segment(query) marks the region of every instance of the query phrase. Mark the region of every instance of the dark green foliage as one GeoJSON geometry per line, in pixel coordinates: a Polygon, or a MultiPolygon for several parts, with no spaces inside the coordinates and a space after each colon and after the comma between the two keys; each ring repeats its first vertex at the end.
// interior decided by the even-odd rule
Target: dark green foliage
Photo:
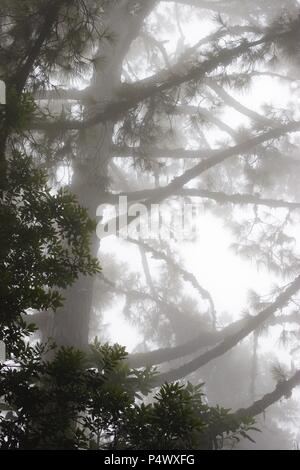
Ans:
{"type": "Polygon", "coordinates": [[[95,227],[94,222],[90,220],[85,210],[78,205],[74,196],[66,189],[62,189],[55,193],[48,188],[46,175],[35,167],[30,158],[24,157],[15,151],[7,164],[7,189],[1,198],[0,211],[1,226],[0,231],[0,275],[1,279],[0,292],[0,338],[6,342],[8,350],[14,347],[19,331],[26,329],[20,316],[29,309],[42,310],[51,309],[55,310],[62,305],[63,298],[61,290],[72,284],[80,274],[94,274],[100,270],[98,263],[89,253],[89,239],[95,227]]]}
{"type": "Polygon", "coordinates": [[[58,349],[52,362],[41,359],[46,351],[46,346],[27,347],[22,359],[13,365],[0,365],[0,393],[2,397],[0,407],[3,411],[0,420],[0,448],[5,449],[138,449],[210,449],[222,447],[225,437],[238,439],[237,434],[249,437],[247,431],[252,429],[253,420],[239,420],[229,414],[228,410],[208,406],[202,391],[202,385],[196,386],[175,384],[165,384],[154,397],[151,404],[138,403],[139,391],[149,392],[152,370],[142,372],[130,369],[124,359],[126,355],[123,347],[102,345],[96,342],[86,353],[69,348],[58,349]]]}
{"type": "Polygon", "coordinates": [[[89,51],[95,37],[101,36],[109,39],[107,32],[102,27],[101,13],[105,1],[64,0],[1,0],[0,26],[2,31],[1,38],[0,60],[5,66],[5,73],[2,72],[1,78],[12,84],[23,87],[27,80],[27,87],[31,86],[36,89],[40,86],[44,86],[49,77],[49,73],[64,74],[68,77],[73,77],[85,72],[92,66],[89,51]]]}
{"type": "Polygon", "coordinates": [[[6,94],[6,107],[5,120],[3,120],[7,129],[11,131],[16,131],[20,132],[25,128],[31,118],[33,113],[36,109],[35,101],[30,93],[22,93],[19,97],[14,87],[7,89],[6,94]]]}
{"type": "Polygon", "coordinates": [[[244,433],[253,423],[233,419],[227,411],[207,405],[200,386],[173,384],[164,385],[149,404],[143,403],[143,396],[151,392],[152,369],[134,370],[127,365],[125,349],[119,346],[100,345],[97,340],[86,353],[70,348],[55,349],[55,345],[31,345],[30,338],[36,328],[24,319],[29,319],[28,310],[55,310],[63,304],[62,290],[72,284],[80,274],[93,274],[100,270],[98,263],[89,253],[89,238],[96,225],[88,218],[87,212],[77,204],[76,199],[66,189],[50,190],[47,184],[47,175],[35,167],[31,159],[14,150],[7,163],[6,189],[2,194],[0,210],[1,225],[0,236],[0,320],[1,326],[0,337],[7,345],[8,361],[0,365],[0,449],[197,449],[218,448],[223,445],[223,437],[234,432],[244,433]]]}

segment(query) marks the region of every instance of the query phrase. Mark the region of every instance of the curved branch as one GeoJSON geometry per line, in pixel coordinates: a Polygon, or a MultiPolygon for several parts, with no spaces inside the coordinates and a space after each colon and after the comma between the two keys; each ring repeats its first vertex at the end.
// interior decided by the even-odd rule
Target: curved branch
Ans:
{"type": "MultiPolygon", "coordinates": [[[[218,332],[209,331],[200,333],[196,338],[178,346],[168,348],[164,348],[142,353],[134,353],[129,355],[129,361],[132,367],[141,367],[157,365],[190,355],[206,347],[215,345],[229,336],[239,331],[248,322],[247,317],[232,323],[218,332]]],[[[271,317],[268,321],[268,326],[279,325],[286,323],[295,323],[300,324],[300,317],[298,313],[283,316],[271,317]]]]}
{"type": "Polygon", "coordinates": [[[193,339],[187,342],[174,347],[162,348],[142,353],[133,353],[128,356],[128,360],[131,366],[136,368],[141,367],[157,365],[190,355],[206,347],[214,345],[234,332],[239,331],[246,322],[246,319],[241,319],[231,324],[219,331],[207,331],[201,332],[193,339]]]}
{"type": "Polygon", "coordinates": [[[289,398],[291,395],[293,389],[300,384],[300,370],[297,370],[295,374],[289,379],[278,383],[274,391],[265,395],[260,399],[254,402],[253,404],[246,408],[241,408],[233,414],[238,417],[255,416],[260,414],[266,410],[270,406],[277,402],[282,398],[289,398]]]}
{"type": "Polygon", "coordinates": [[[223,355],[237,345],[241,340],[245,338],[262,324],[278,310],[284,307],[290,301],[291,297],[299,291],[300,287],[300,274],[277,298],[275,301],[260,313],[254,317],[248,319],[247,324],[234,334],[230,335],[214,348],[207,351],[184,365],[161,374],[156,379],[156,383],[160,384],[180,379],[204,366],[211,361],[223,355]]]}
{"type": "MultiPolygon", "coordinates": [[[[283,398],[287,399],[291,397],[294,388],[300,385],[300,370],[297,370],[293,376],[290,379],[279,382],[276,387],[272,392],[266,394],[260,399],[254,402],[249,406],[245,408],[241,408],[230,414],[233,419],[238,421],[242,418],[254,417],[262,413],[264,413],[267,408],[276,403],[283,398]]],[[[210,435],[213,437],[219,436],[227,431],[227,425],[223,427],[219,423],[216,425],[211,425],[208,430],[210,435]]]]}

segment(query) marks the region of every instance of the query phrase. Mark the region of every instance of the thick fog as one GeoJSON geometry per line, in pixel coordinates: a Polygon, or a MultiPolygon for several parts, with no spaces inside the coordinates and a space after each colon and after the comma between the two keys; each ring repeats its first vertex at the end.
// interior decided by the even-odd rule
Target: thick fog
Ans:
{"type": "MultiPolygon", "coordinates": [[[[129,364],[135,367],[157,366],[157,386],[172,381],[203,383],[209,406],[219,405],[239,413],[246,408],[262,432],[250,431],[254,442],[246,439],[236,443],[234,449],[297,449],[300,441],[300,347],[300,262],[299,243],[300,189],[299,180],[300,158],[300,3],[296,0],[187,0],[141,1],[123,0],[103,3],[98,26],[99,35],[80,49],[82,63],[70,71],[61,58],[60,68],[42,67],[37,61],[34,78],[29,83],[37,107],[30,137],[22,146],[34,149],[36,161],[47,169],[53,194],[67,185],[96,222],[91,242],[91,253],[99,259],[102,271],[92,276],[80,275],[73,285],[64,290],[65,304],[56,312],[31,309],[27,312],[39,327],[31,341],[54,339],[58,345],[84,348],[97,337],[100,342],[118,343],[127,347],[129,364]],[[56,156],[49,158],[38,147],[42,142],[56,156]],[[35,85],[39,76],[45,86],[35,85]]],[[[147,404],[152,402],[152,392],[145,397],[147,404]]]]}
{"type": "MultiPolygon", "coordinates": [[[[197,209],[197,215],[190,223],[192,234],[166,237],[155,234],[138,244],[111,235],[101,242],[100,255],[106,276],[118,286],[108,293],[106,284],[99,286],[101,294],[96,293],[95,314],[102,335],[128,347],[133,353],[182,344],[207,329],[216,328],[218,332],[233,322],[255,314],[274,298],[274,286],[283,286],[293,279],[299,253],[298,214],[287,209],[256,205],[225,202],[221,196],[215,200],[196,198],[175,198],[165,203],[164,212],[180,212],[184,203],[193,203],[197,209]],[[199,288],[184,275],[182,269],[194,277],[199,288]],[[201,287],[209,292],[212,302],[201,292],[201,287]],[[103,307],[103,294],[110,304],[103,307]],[[211,319],[214,308],[215,322],[211,319]],[[157,252],[163,253],[161,261],[157,252]]],[[[162,149],[198,150],[201,155],[208,149],[223,149],[243,140],[272,120],[279,122],[298,118],[298,98],[299,58],[289,56],[288,48],[277,57],[252,65],[239,61],[226,68],[217,69],[211,76],[217,76],[213,85],[197,83],[197,92],[190,97],[178,96],[178,105],[187,108],[168,117],[155,115],[153,124],[159,128],[150,140],[148,135],[133,137],[135,149],[132,158],[124,158],[117,133],[114,137],[117,155],[110,166],[110,173],[116,192],[127,192],[163,186],[195,164],[198,159],[181,158],[159,158],[162,149]],[[230,73],[238,82],[231,81],[230,73]]],[[[186,51],[208,36],[207,48],[211,47],[210,36],[221,30],[215,14],[220,14],[226,25],[250,25],[261,29],[283,14],[297,18],[298,2],[237,2],[211,2],[206,2],[205,9],[201,8],[202,2],[162,2],[145,21],[142,36],[135,39],[124,62],[123,81],[134,82],[181,61],[186,51]]],[[[297,345],[298,336],[297,304],[296,300],[227,353],[184,378],[194,382],[205,381],[209,401],[234,409],[247,406],[275,387],[277,371],[282,369],[288,377],[294,373],[299,362],[297,345]]],[[[184,187],[231,194],[250,194],[255,197],[291,201],[299,200],[298,178],[299,162],[298,136],[294,134],[235,157],[195,179],[184,187]]],[[[295,389],[292,398],[281,401],[267,410],[261,422],[263,434],[254,436],[256,444],[243,442],[237,448],[262,449],[290,449],[298,445],[299,393],[295,389]]],[[[163,364],[161,370],[176,369],[201,353],[205,348],[190,356],[163,364]]],[[[192,58],[200,58],[202,47],[194,48],[192,58]]],[[[238,40],[239,36],[219,42],[224,47],[227,41],[238,40]]]]}

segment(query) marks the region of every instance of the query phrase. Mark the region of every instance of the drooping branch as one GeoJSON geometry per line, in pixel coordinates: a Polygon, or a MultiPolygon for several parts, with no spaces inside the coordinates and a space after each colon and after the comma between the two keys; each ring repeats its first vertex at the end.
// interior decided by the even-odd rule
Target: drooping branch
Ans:
{"type": "Polygon", "coordinates": [[[286,315],[275,316],[268,321],[268,326],[280,325],[289,324],[296,324],[300,325],[300,315],[297,311],[290,314],[286,315]]]}
{"type": "MultiPolygon", "coordinates": [[[[206,347],[215,345],[226,338],[239,331],[246,325],[248,320],[247,318],[243,318],[232,323],[221,330],[216,332],[212,331],[202,332],[193,339],[183,344],[173,347],[167,348],[163,348],[143,353],[135,353],[129,355],[129,362],[134,367],[139,367],[157,365],[190,355],[206,347]]],[[[298,313],[294,314],[270,317],[267,322],[267,326],[282,325],[286,323],[300,323],[300,317],[298,313]]]]}
{"type": "Polygon", "coordinates": [[[197,357],[182,366],[159,375],[156,382],[157,384],[161,384],[165,382],[174,381],[186,376],[202,367],[211,361],[223,355],[237,345],[241,341],[263,324],[267,320],[278,310],[284,307],[290,301],[291,297],[299,291],[300,287],[300,274],[277,298],[274,302],[257,315],[248,319],[247,324],[237,332],[224,339],[220,344],[197,357]]]}
{"type": "Polygon", "coordinates": [[[219,331],[201,331],[196,337],[189,341],[174,347],[161,348],[147,352],[130,354],[128,360],[131,366],[137,368],[147,366],[157,365],[187,356],[188,356],[202,349],[216,344],[228,336],[241,329],[246,323],[246,319],[241,319],[231,324],[219,331]]]}
{"type": "MultiPolygon", "coordinates": [[[[236,73],[230,74],[230,73],[226,75],[226,79],[229,80],[234,80],[238,79],[238,78],[247,80],[247,79],[255,77],[268,77],[275,78],[290,82],[299,81],[300,79],[293,76],[286,75],[276,72],[274,72],[267,70],[260,71],[252,69],[254,70],[247,72],[236,73]]],[[[220,80],[221,82],[224,77],[224,75],[214,75],[214,76],[213,80],[218,83],[220,80]]]]}
{"type": "Polygon", "coordinates": [[[300,79],[296,77],[285,75],[279,73],[268,71],[253,71],[249,74],[255,76],[264,76],[276,78],[290,82],[299,81],[300,79]]]}
{"type": "MultiPolygon", "coordinates": [[[[157,305],[161,313],[163,313],[170,322],[170,323],[174,322],[177,323],[181,321],[184,317],[184,312],[174,303],[166,300],[160,296],[155,293],[157,292],[149,293],[134,289],[125,289],[119,286],[115,283],[108,279],[102,274],[100,274],[99,278],[108,285],[115,293],[126,296],[130,300],[134,299],[140,301],[150,301],[157,305]]],[[[198,321],[195,321],[195,328],[199,326],[198,321]]]]}
{"type": "Polygon", "coordinates": [[[133,239],[129,237],[127,240],[129,242],[139,246],[141,248],[146,252],[151,253],[153,259],[159,259],[164,261],[173,269],[174,269],[180,273],[185,281],[190,282],[191,284],[198,292],[203,299],[207,300],[210,306],[212,316],[215,324],[215,308],[213,300],[211,295],[208,290],[202,287],[199,283],[196,277],[191,273],[184,269],[175,261],[169,256],[162,252],[155,249],[148,244],[140,240],[133,239]]]}
{"type": "MultiPolygon", "coordinates": [[[[263,198],[256,195],[242,193],[228,194],[223,192],[194,188],[183,188],[176,191],[170,196],[178,196],[194,198],[209,199],[217,202],[223,204],[249,205],[264,206],[272,208],[285,208],[291,210],[295,210],[300,208],[300,202],[284,201],[286,200],[267,198],[263,198]]],[[[111,204],[118,204],[120,196],[127,196],[130,202],[141,201],[149,196],[149,190],[143,190],[139,191],[118,193],[117,194],[109,193],[103,193],[102,201],[111,204]]],[[[152,195],[155,197],[155,190],[150,190],[152,195]]]]}

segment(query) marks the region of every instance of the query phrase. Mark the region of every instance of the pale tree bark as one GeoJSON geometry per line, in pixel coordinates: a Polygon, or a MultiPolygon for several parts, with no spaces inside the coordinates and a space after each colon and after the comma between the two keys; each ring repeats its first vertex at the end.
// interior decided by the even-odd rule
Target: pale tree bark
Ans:
{"type": "MultiPolygon", "coordinates": [[[[144,19],[155,2],[149,2],[146,8],[142,5],[137,14],[133,15],[129,7],[129,1],[124,1],[114,4],[106,13],[106,27],[113,35],[115,39],[111,42],[105,42],[101,41],[99,45],[98,54],[105,57],[100,67],[96,65],[89,92],[95,102],[106,100],[110,101],[114,99],[116,91],[120,85],[123,59],[127,53],[131,43],[138,33],[144,19]]],[[[114,125],[109,122],[102,124],[101,122],[96,126],[86,129],[78,159],[74,163],[74,175],[72,181],[71,190],[77,197],[80,204],[87,208],[91,217],[95,218],[98,205],[102,203],[102,195],[108,175],[108,165],[114,125]]],[[[89,326],[93,300],[93,289],[94,281],[93,277],[80,276],[73,286],[67,290],[63,307],[54,314],[48,312],[48,318],[44,321],[43,340],[51,338],[59,345],[70,346],[85,349],[89,341],[89,326]]],[[[93,256],[97,256],[99,248],[99,241],[95,232],[91,244],[91,252],[93,256]]],[[[90,112],[88,104],[84,112],[88,116],[90,112]]]]}

